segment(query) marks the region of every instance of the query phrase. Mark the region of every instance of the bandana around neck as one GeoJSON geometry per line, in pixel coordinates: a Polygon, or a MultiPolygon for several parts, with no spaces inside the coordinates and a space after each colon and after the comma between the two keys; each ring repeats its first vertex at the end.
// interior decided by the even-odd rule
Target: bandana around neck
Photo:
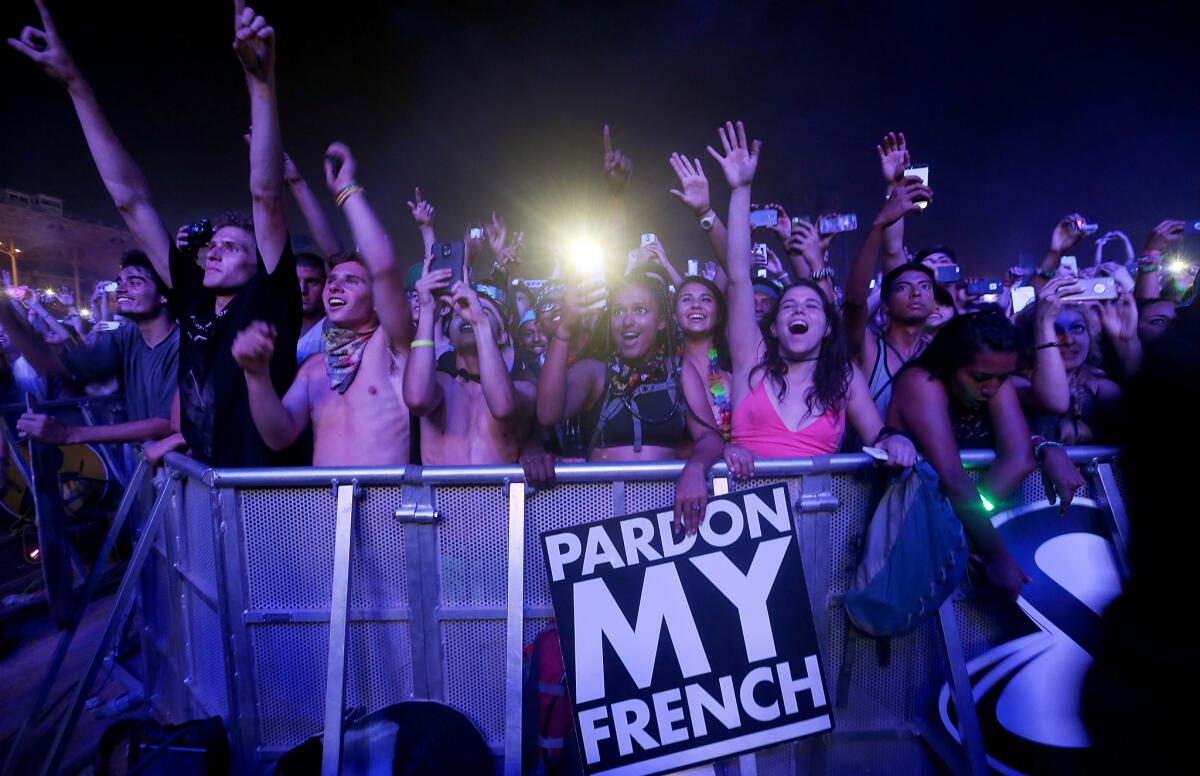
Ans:
{"type": "Polygon", "coordinates": [[[358,371],[366,344],[378,327],[361,333],[333,326],[326,329],[321,333],[325,349],[327,375],[330,383],[330,388],[341,394],[345,393],[353,381],[358,371]]]}

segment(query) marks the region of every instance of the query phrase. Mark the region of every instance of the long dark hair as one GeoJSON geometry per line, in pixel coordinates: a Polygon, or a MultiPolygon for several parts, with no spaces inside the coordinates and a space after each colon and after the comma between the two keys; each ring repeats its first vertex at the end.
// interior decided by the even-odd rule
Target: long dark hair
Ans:
{"type": "Polygon", "coordinates": [[[994,307],[971,313],[957,315],[941,327],[930,343],[921,354],[907,365],[923,368],[933,376],[944,381],[959,369],[969,364],[977,353],[983,350],[995,352],[1018,352],[1019,345],[1017,329],[998,308],[994,307]]]}
{"type": "Polygon", "coordinates": [[[675,353],[675,330],[672,300],[668,289],[658,276],[636,270],[607,288],[607,304],[594,330],[595,334],[589,342],[583,355],[606,363],[615,352],[611,331],[611,309],[616,296],[625,287],[639,287],[651,291],[659,308],[659,314],[667,324],[664,329],[656,333],[656,341],[647,357],[651,359],[658,350],[663,350],[668,357],[675,353]]]}
{"type": "Polygon", "coordinates": [[[777,388],[778,397],[782,400],[786,394],[789,363],[781,353],[778,338],[772,333],[771,328],[776,319],[780,304],[791,288],[802,287],[813,289],[821,300],[829,332],[822,338],[812,384],[805,397],[809,415],[823,414],[831,410],[840,415],[848,403],[848,392],[852,369],[841,317],[835,305],[817,284],[807,279],[800,279],[775,300],[769,315],[763,320],[763,337],[765,348],[764,359],[751,370],[751,378],[759,369],[764,372],[764,379],[769,379],[777,388]]]}
{"type": "MultiPolygon", "coordinates": [[[[730,359],[730,350],[726,330],[726,323],[728,319],[727,303],[724,294],[716,283],[703,276],[687,276],[681,282],[672,299],[671,312],[671,317],[674,318],[678,297],[684,286],[693,283],[703,286],[714,298],[717,310],[717,321],[712,335],[713,345],[718,354],[718,366],[725,371],[731,370],[730,359]]],[[[684,338],[681,326],[674,320],[676,328],[675,335],[681,346],[684,338]]]]}

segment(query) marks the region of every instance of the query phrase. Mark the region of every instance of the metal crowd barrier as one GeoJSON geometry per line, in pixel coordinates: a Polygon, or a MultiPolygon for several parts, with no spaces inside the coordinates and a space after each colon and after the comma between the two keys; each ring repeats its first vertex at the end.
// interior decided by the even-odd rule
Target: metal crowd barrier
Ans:
{"type": "MultiPolygon", "coordinates": [[[[335,773],[340,764],[343,723],[350,717],[412,698],[441,701],[463,712],[483,734],[504,774],[521,773],[523,649],[548,625],[552,609],[537,537],[546,530],[671,504],[681,462],[559,465],[556,487],[530,493],[517,466],[214,470],[180,455],[169,455],[113,613],[116,618],[140,585],[145,625],[146,697],[166,723],[219,714],[228,725],[237,772],[260,772],[285,751],[324,732],[324,773],[335,773]]],[[[757,478],[733,489],[786,481],[796,507],[797,535],[834,703],[835,732],[761,751],[721,765],[719,772],[776,774],[859,772],[872,763],[905,773],[986,773],[988,767],[965,664],[992,644],[995,632],[987,604],[961,592],[916,631],[890,640],[890,662],[881,666],[866,637],[850,635],[840,606],[856,562],[855,546],[877,498],[883,478],[863,454],[757,462],[757,478]],[[942,682],[947,680],[957,701],[957,736],[930,725],[926,717],[942,682]]],[[[1071,448],[1089,483],[1076,499],[1103,508],[1122,564],[1128,533],[1112,448],[1071,448]]],[[[46,773],[53,773],[88,685],[82,684],[47,759],[46,773]]],[[[1046,502],[1037,472],[1013,496],[1014,506],[1046,502]]],[[[976,476],[994,459],[992,451],[966,451],[962,459],[976,476]]],[[[723,463],[713,469],[715,493],[730,487],[723,463]]],[[[108,645],[101,642],[88,681],[108,645]]]]}

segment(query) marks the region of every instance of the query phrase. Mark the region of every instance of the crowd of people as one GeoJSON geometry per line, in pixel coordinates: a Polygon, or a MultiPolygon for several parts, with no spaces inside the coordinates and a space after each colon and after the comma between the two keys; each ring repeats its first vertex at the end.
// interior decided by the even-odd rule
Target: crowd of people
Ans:
{"type": "Polygon", "coordinates": [[[791,217],[780,203],[754,204],[753,182],[763,149],[739,121],[718,128],[708,166],[729,189],[728,206],[716,200],[700,157],[674,153],[668,161],[680,184],[669,192],[708,239],[712,260],[673,262],[656,236],[629,228],[638,219],[623,204],[634,163],[604,129],[602,166],[613,222],[601,246],[563,245],[544,277],[532,277],[523,236],[495,215],[451,241],[438,241],[434,206],[417,191],[407,204],[422,241],[400,250],[386,231],[363,185],[372,178],[343,143],[330,144],[324,160],[325,203],[284,152],[276,98],[274,29],[250,8],[237,17],[235,44],[250,96],[250,214],[226,213],[170,231],[159,216],[147,180],[118,137],[40,0],[42,23],[8,42],[67,90],[99,174],[141,249],[125,254],[114,286],[96,290],[114,320],[80,316],[67,292],[47,301],[30,289],[10,289],[0,311],[6,354],[6,403],[117,389],[125,395],[127,423],[70,428],[32,408],[15,425],[20,434],[48,443],[139,442],[152,462],[178,450],[219,467],[280,465],[357,466],[520,464],[535,487],[552,486],[556,461],[685,460],[674,503],[677,529],[694,533],[705,513],[708,469],[723,458],[735,478],[752,477],[757,459],[810,457],[867,449],[886,467],[902,468],[927,459],[967,530],[989,581],[1015,596],[1024,578],[986,516],[1037,469],[1051,498],[1066,506],[1084,482],[1062,446],[1112,441],[1114,406],[1142,363],[1143,349],[1171,326],[1194,281],[1194,269],[1169,266],[1163,257],[1186,233],[1183,221],[1163,221],[1138,253],[1121,232],[1097,236],[1092,267],[1072,259],[1094,228],[1077,212],[1053,226],[1040,268],[1014,267],[995,281],[965,276],[954,250],[940,245],[909,253],[904,224],[935,203],[934,192],[913,169],[905,135],[889,133],[877,147],[884,199],[878,213],[853,230],[837,217],[791,217]],[[302,214],[316,252],[294,254],[285,215],[289,195],[302,214]],[[836,277],[827,257],[833,239],[862,242],[844,278],[836,277]],[[966,448],[995,449],[995,463],[978,483],[960,465],[966,448]],[[329,213],[345,217],[354,246],[343,246],[329,213]],[[1102,255],[1108,244],[1124,248],[1117,261],[1102,255]],[[425,257],[406,269],[398,253],[425,257]]]}

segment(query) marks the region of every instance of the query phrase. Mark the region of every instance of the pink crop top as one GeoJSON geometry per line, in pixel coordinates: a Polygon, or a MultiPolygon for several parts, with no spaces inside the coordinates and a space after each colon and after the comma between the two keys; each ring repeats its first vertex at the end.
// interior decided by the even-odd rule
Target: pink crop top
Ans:
{"type": "Polygon", "coordinates": [[[759,457],[774,458],[797,458],[833,454],[839,449],[845,425],[845,412],[827,412],[810,424],[797,431],[790,430],[783,422],[767,394],[766,378],[751,389],[750,393],[734,410],[732,416],[732,444],[743,446],[759,457]]]}

